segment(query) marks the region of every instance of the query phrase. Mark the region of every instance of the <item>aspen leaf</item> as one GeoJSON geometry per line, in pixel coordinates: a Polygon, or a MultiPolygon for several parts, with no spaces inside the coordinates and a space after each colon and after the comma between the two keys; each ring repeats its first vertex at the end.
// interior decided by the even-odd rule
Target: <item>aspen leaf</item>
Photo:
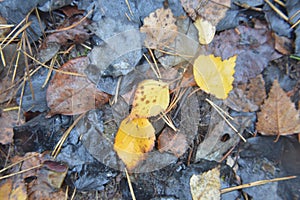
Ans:
{"type": "Polygon", "coordinates": [[[208,21],[202,18],[197,18],[197,19],[194,23],[194,24],[198,31],[199,43],[202,44],[209,44],[213,39],[215,34],[216,28],[215,26],[214,26],[208,21]]]}
{"type": "Polygon", "coordinates": [[[152,79],[148,79],[139,83],[139,84],[135,93],[132,110],[130,114],[130,118],[132,119],[137,118],[147,118],[153,116],[155,116],[162,112],[168,107],[169,103],[169,89],[168,84],[160,81],[157,81],[152,79]]]}
{"type": "Polygon", "coordinates": [[[220,57],[216,57],[213,55],[206,56],[201,54],[194,62],[193,70],[194,78],[197,84],[200,88],[206,92],[214,95],[218,98],[222,99],[226,99],[229,92],[233,89],[232,84],[234,79],[233,75],[235,71],[234,68],[235,66],[236,56],[231,57],[227,60],[222,61],[220,57]]]}
{"type": "Polygon", "coordinates": [[[275,80],[271,89],[269,93],[268,100],[267,98],[261,108],[261,112],[257,113],[258,119],[258,123],[257,121],[256,127],[257,131],[264,135],[287,135],[300,132],[300,125],[299,112],[295,109],[295,105],[291,101],[290,99],[280,86],[277,80],[275,80]]]}
{"type": "MultiPolygon", "coordinates": [[[[49,85],[47,89],[47,95],[46,95],[48,107],[51,109],[47,116],[51,116],[57,114],[72,115],[79,114],[92,109],[103,104],[107,103],[110,97],[109,95],[103,92],[97,90],[96,85],[91,82],[87,77],[83,76],[72,75],[63,73],[57,72],[54,76],[49,85]]],[[[80,74],[84,74],[84,68],[88,65],[89,61],[87,57],[80,57],[71,60],[64,64],[60,69],[62,71],[75,73],[80,74]]]]}
{"type": "Polygon", "coordinates": [[[220,198],[220,189],[221,185],[220,180],[220,171],[218,167],[198,175],[193,175],[190,179],[190,188],[193,200],[219,200],[220,198]]]}
{"type": "Polygon", "coordinates": [[[177,27],[175,24],[176,19],[173,16],[171,9],[159,8],[161,9],[158,9],[154,12],[150,13],[149,17],[144,18],[144,24],[140,29],[141,33],[146,33],[146,38],[144,42],[145,42],[146,47],[155,49],[160,48],[161,48],[168,45],[174,41],[177,35],[177,27]]]}
{"type": "Polygon", "coordinates": [[[114,145],[114,149],[125,164],[128,169],[131,170],[135,168],[140,162],[146,158],[147,152],[151,151],[154,145],[155,137],[155,130],[149,121],[145,118],[139,118],[131,120],[129,118],[125,118],[121,123],[115,139],[114,145]]]}

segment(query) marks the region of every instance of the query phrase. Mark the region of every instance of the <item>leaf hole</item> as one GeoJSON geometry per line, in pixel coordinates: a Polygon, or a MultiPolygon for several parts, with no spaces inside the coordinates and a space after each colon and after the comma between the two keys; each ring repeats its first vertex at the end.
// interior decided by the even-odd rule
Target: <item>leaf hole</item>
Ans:
{"type": "Polygon", "coordinates": [[[226,134],[223,134],[220,140],[223,142],[225,142],[229,140],[230,139],[230,135],[228,133],[224,133],[226,134]]]}

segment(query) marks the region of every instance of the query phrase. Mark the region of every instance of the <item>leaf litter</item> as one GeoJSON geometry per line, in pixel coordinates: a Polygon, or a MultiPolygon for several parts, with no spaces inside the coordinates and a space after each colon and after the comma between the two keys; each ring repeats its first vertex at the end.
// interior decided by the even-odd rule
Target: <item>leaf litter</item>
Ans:
{"type": "MultiPolygon", "coordinates": [[[[202,102],[211,94],[226,101],[231,98],[229,113],[236,117],[250,114],[262,108],[258,114],[257,131],[260,127],[260,118],[266,111],[267,106],[275,107],[267,101],[273,101],[272,94],[273,86],[267,100],[261,105],[266,96],[265,87],[269,87],[268,83],[264,84],[263,77],[258,75],[266,68],[269,61],[280,56],[275,50],[275,44],[266,25],[254,20],[252,25],[243,24],[238,26],[235,30],[231,29],[215,33],[214,29],[230,7],[229,2],[194,1],[182,1],[182,5],[192,19],[186,20],[193,29],[192,35],[197,33],[195,25],[191,21],[202,20],[198,29],[198,42],[209,45],[202,45],[198,44],[189,49],[182,50],[194,54],[187,61],[196,60],[193,66],[197,73],[186,73],[186,67],[190,64],[180,63],[184,60],[171,61],[179,55],[173,52],[168,52],[165,47],[175,45],[178,40],[179,21],[187,16],[174,16],[174,4],[166,2],[163,7],[155,5],[150,13],[144,14],[145,18],[140,18],[144,23],[140,30],[146,34],[146,46],[154,49],[154,55],[150,56],[153,62],[158,57],[158,61],[164,63],[164,68],[167,72],[176,64],[177,75],[185,75],[184,85],[180,85],[181,77],[170,75],[170,79],[166,81],[158,77],[159,81],[149,80],[155,87],[154,94],[148,91],[152,86],[145,89],[140,88],[144,78],[128,82],[133,89],[127,93],[126,101],[118,102],[118,89],[124,75],[129,74],[136,65],[123,71],[115,66],[125,66],[123,62],[117,62],[107,66],[104,70],[89,71],[90,74],[85,75],[96,63],[95,58],[101,50],[93,52],[94,57],[89,57],[93,64],[85,57],[70,59],[52,77],[47,90],[47,99],[50,109],[49,116],[54,118],[66,115],[74,115],[87,112],[90,119],[89,124],[85,117],[74,130],[80,130],[84,132],[95,132],[88,141],[84,139],[84,145],[93,156],[100,160],[113,161],[96,154],[115,146],[116,153],[109,158],[115,159],[119,156],[127,168],[132,172],[140,172],[153,171],[155,165],[160,169],[171,163],[169,173],[177,171],[179,175],[184,174],[185,164],[189,165],[195,162],[200,163],[202,158],[219,161],[226,158],[238,141],[233,139],[237,134],[229,127],[225,130],[225,122],[218,119],[218,123],[207,123],[212,121],[210,108],[202,102]],[[237,56],[235,68],[235,60],[230,65],[230,73],[217,72],[220,80],[214,81],[214,76],[200,70],[208,69],[197,58],[205,58],[208,54],[215,66],[222,65],[231,57],[237,56]],[[116,106],[107,104],[111,96],[98,90],[95,84],[99,79],[105,82],[108,77],[117,80],[116,86],[110,94],[116,95],[113,102],[116,106]],[[151,33],[151,29],[160,25],[171,29],[169,33],[165,29],[151,33]],[[198,148],[207,145],[208,152],[203,157],[199,157],[199,152],[205,153],[203,149],[198,148]],[[191,92],[196,82],[203,91],[191,92]],[[216,82],[223,91],[211,89],[216,82]],[[193,47],[200,47],[200,53],[195,53],[193,47]],[[59,72],[60,70],[75,73],[72,75],[59,72]],[[204,80],[199,84],[199,76],[204,75],[204,80]],[[142,132],[147,133],[145,138],[140,138],[142,132]],[[101,115],[98,111],[104,111],[109,113],[101,115]],[[246,55],[250,55],[250,61],[246,61],[246,55]],[[111,139],[109,145],[106,144],[107,138],[111,139]],[[221,57],[218,61],[211,58],[221,57]],[[212,30],[207,33],[200,30],[212,30]],[[97,134],[102,136],[96,140],[97,134]],[[173,56],[163,56],[169,53],[173,56]],[[160,54],[156,53],[160,47],[160,54]],[[164,88],[165,84],[169,87],[164,88]],[[101,79],[103,74],[105,78],[101,79]]],[[[60,41],[68,48],[70,40],[77,41],[72,32],[69,36],[59,35],[49,35],[48,44],[59,44],[53,49],[48,50],[55,54],[61,49],[60,41]]],[[[245,135],[249,127],[253,129],[255,120],[242,117],[242,120],[231,121],[241,134],[245,135]]],[[[134,5],[130,2],[126,4],[128,11],[125,19],[134,21],[136,16],[136,8],[139,8],[141,3],[134,5]]],[[[162,187],[160,195],[174,194],[178,197],[178,186],[171,185],[177,192],[169,193],[162,187]]],[[[62,148],[66,148],[75,141],[79,146],[81,142],[78,136],[67,142],[62,148]]],[[[99,14],[98,3],[95,3],[95,12],[91,19],[106,15],[105,13],[99,14]]],[[[103,35],[100,30],[94,30],[101,39],[105,39],[109,31],[103,35]]],[[[84,26],[85,39],[76,42],[80,43],[91,37],[84,26]]],[[[110,12],[98,25],[112,17],[110,12]]],[[[116,161],[118,169],[124,169],[124,165],[116,161]]],[[[138,190],[133,183],[134,191],[141,195],[138,190]]],[[[154,193],[150,191],[150,198],[155,197],[154,193]]],[[[294,104],[282,97],[290,105],[294,104]]],[[[156,66],[156,72],[162,68],[156,66]]],[[[298,113],[294,107],[293,114],[298,113]]],[[[298,131],[297,125],[294,131],[298,131]]],[[[196,166],[192,165],[189,170],[196,166]]],[[[222,112],[227,111],[226,107],[222,112]]]]}

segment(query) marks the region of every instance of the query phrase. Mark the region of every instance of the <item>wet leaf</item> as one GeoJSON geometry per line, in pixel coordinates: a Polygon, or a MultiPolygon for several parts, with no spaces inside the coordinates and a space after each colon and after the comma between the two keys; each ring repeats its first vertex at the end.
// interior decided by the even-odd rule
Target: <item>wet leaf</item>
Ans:
{"type": "Polygon", "coordinates": [[[176,133],[175,131],[168,127],[166,127],[162,132],[158,138],[157,143],[158,141],[158,148],[160,152],[163,152],[168,151],[175,155],[177,157],[179,157],[185,153],[188,147],[187,141],[185,135],[179,132],[180,133],[176,133]]]}
{"type": "Polygon", "coordinates": [[[217,167],[213,169],[203,173],[204,174],[197,175],[193,175],[190,179],[190,188],[193,200],[217,200],[221,199],[220,196],[220,189],[221,185],[220,180],[220,169],[217,167]]]}
{"type": "Polygon", "coordinates": [[[227,98],[228,94],[232,89],[232,85],[234,78],[233,78],[236,56],[231,57],[227,60],[222,61],[220,57],[216,57],[212,55],[206,56],[201,54],[194,62],[193,72],[195,80],[197,84],[200,88],[206,92],[214,95],[218,98],[223,99],[227,98]]]}
{"type": "Polygon", "coordinates": [[[296,110],[295,106],[287,95],[280,86],[277,80],[275,80],[268,96],[270,96],[265,101],[261,108],[261,112],[257,113],[258,121],[256,125],[257,131],[264,135],[287,135],[300,132],[300,126],[299,111],[296,110]]]}
{"type": "MultiPolygon", "coordinates": [[[[84,76],[72,75],[57,72],[51,81],[49,86],[47,90],[47,103],[49,108],[51,109],[47,116],[51,116],[57,114],[72,115],[79,114],[84,112],[95,108],[108,102],[110,97],[108,94],[98,91],[95,85],[84,76]]],[[[80,57],[69,61],[62,66],[59,70],[80,74],[84,74],[83,72],[89,62],[87,57],[80,57]]]]}
{"type": "Polygon", "coordinates": [[[132,110],[130,114],[130,118],[132,119],[137,118],[147,118],[153,116],[155,116],[162,112],[168,107],[169,103],[169,89],[168,84],[160,81],[157,81],[152,79],[148,79],[139,83],[139,84],[135,93],[132,110]]]}
{"type": "Polygon", "coordinates": [[[128,169],[131,170],[135,168],[140,162],[146,158],[147,152],[151,151],[154,145],[155,137],[155,131],[153,127],[149,121],[145,118],[139,118],[131,120],[129,118],[125,118],[122,122],[116,135],[114,145],[114,149],[125,164],[128,169]]]}
{"type": "Polygon", "coordinates": [[[146,33],[145,46],[149,48],[156,49],[158,49],[168,45],[174,41],[177,34],[177,27],[175,24],[176,19],[173,16],[171,9],[159,8],[161,9],[158,9],[154,12],[150,13],[149,17],[144,18],[144,24],[140,29],[141,33],[146,33]]]}
{"type": "Polygon", "coordinates": [[[197,19],[194,23],[198,31],[199,43],[202,44],[209,44],[213,39],[215,34],[216,28],[215,26],[214,26],[208,21],[202,18],[197,18],[197,19]]]}

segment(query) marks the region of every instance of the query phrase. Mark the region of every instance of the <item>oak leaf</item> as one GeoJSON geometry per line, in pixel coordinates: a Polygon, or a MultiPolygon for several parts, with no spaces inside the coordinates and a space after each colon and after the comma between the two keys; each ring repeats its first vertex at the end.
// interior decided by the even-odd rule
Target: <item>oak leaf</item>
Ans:
{"type": "Polygon", "coordinates": [[[114,146],[114,150],[116,151],[118,155],[125,164],[129,171],[130,170],[134,169],[140,162],[146,158],[148,152],[151,151],[154,145],[155,137],[155,131],[151,123],[145,118],[139,118],[131,120],[127,116],[121,123],[119,129],[115,138],[114,146]]]}
{"type": "Polygon", "coordinates": [[[264,135],[277,135],[278,137],[281,135],[287,135],[300,132],[300,126],[299,111],[296,110],[295,106],[287,95],[284,91],[280,86],[277,80],[275,80],[271,89],[269,93],[269,97],[265,101],[261,108],[261,112],[257,113],[258,118],[258,122],[256,123],[256,127],[257,131],[264,135]]]}
{"type": "Polygon", "coordinates": [[[49,108],[51,109],[47,116],[50,116],[57,114],[72,115],[79,114],[84,112],[95,108],[108,102],[110,96],[103,92],[97,90],[96,86],[83,75],[85,69],[89,62],[87,57],[79,57],[71,60],[64,64],[60,69],[61,71],[74,73],[78,75],[74,75],[58,72],[56,73],[51,81],[47,90],[47,103],[49,108]]]}
{"type": "Polygon", "coordinates": [[[173,16],[171,9],[159,8],[161,9],[158,9],[154,12],[150,13],[149,17],[144,18],[144,24],[140,29],[141,33],[146,33],[146,37],[144,42],[146,47],[154,49],[158,49],[168,45],[172,43],[175,39],[177,35],[177,27],[175,24],[176,19],[173,16]]]}

